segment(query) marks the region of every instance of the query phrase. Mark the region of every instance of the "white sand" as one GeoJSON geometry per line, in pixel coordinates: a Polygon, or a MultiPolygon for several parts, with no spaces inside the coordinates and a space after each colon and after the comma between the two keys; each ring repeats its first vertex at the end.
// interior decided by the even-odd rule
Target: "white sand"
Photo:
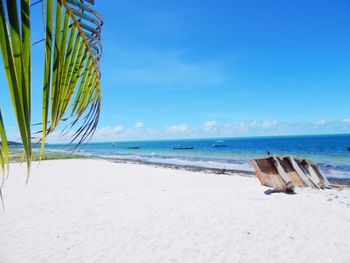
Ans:
{"type": "Polygon", "coordinates": [[[11,175],[4,188],[6,212],[0,215],[0,263],[55,262],[143,262],[147,263],[160,262],[311,262],[350,262],[350,191],[320,191],[309,189],[298,189],[296,195],[277,194],[265,195],[257,179],[237,176],[213,175],[130,164],[117,164],[100,160],[43,161],[38,168],[34,165],[29,185],[25,187],[24,167],[17,164],[11,165],[11,175]]]}

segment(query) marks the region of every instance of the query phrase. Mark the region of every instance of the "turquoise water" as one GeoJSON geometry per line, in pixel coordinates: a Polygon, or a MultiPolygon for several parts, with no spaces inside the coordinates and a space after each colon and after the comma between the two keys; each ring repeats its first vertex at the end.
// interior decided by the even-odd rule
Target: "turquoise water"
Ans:
{"type": "MultiPolygon", "coordinates": [[[[88,143],[80,147],[78,151],[88,154],[101,156],[114,157],[119,159],[132,160],[136,160],[148,163],[158,163],[218,168],[245,170],[252,171],[249,161],[251,159],[264,156],[268,153],[275,154],[293,155],[311,159],[317,162],[327,177],[333,177],[350,179],[350,152],[348,149],[350,146],[350,135],[320,135],[318,136],[261,137],[253,138],[230,138],[208,139],[182,140],[152,141],[111,142],[95,143],[88,143]],[[184,147],[193,149],[178,149],[184,147]]],[[[71,148],[63,145],[49,145],[48,148],[61,150],[71,148]]]]}

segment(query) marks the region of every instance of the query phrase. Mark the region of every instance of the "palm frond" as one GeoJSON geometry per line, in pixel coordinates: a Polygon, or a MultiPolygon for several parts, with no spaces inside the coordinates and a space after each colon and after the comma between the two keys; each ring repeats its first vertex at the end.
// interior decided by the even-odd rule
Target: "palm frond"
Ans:
{"type": "Polygon", "coordinates": [[[90,7],[94,2],[90,0],[57,0],[55,8],[52,0],[46,0],[46,48],[44,82],[43,89],[42,140],[41,155],[44,148],[46,135],[55,130],[58,125],[62,120],[73,119],[68,128],[73,128],[84,115],[84,120],[77,129],[73,137],[73,141],[78,141],[78,145],[94,133],[98,122],[100,109],[100,75],[99,63],[102,52],[101,39],[101,29],[103,21],[100,15],[90,7]],[[56,10],[55,17],[52,13],[56,10]]]}
{"type": "MultiPolygon", "coordinates": [[[[30,47],[30,7],[29,0],[20,0],[20,17],[17,1],[6,0],[6,9],[2,0],[0,2],[0,46],[11,98],[19,130],[23,145],[24,153],[28,169],[28,176],[30,167],[32,150],[31,141],[31,129],[30,125],[31,111],[31,102],[30,68],[31,64],[30,47]]],[[[2,142],[6,141],[6,137],[2,137],[2,142]]]]}
{"type": "MultiPolygon", "coordinates": [[[[45,45],[43,82],[41,147],[40,156],[42,156],[47,135],[55,130],[61,122],[71,119],[67,127],[68,130],[78,125],[71,141],[78,141],[78,145],[83,141],[91,137],[95,130],[99,119],[101,98],[100,85],[100,73],[99,62],[102,54],[101,35],[101,29],[103,21],[100,15],[91,8],[94,4],[94,0],[45,0],[45,45]]],[[[31,73],[30,0],[0,0],[0,47],[10,95],[23,147],[23,156],[27,163],[29,173],[32,157],[31,108],[31,73]]],[[[0,166],[3,176],[8,168],[9,156],[5,127],[0,108],[0,166]]]]}
{"type": "Polygon", "coordinates": [[[2,116],[1,109],[0,112],[0,137],[1,141],[0,150],[0,164],[2,177],[2,181],[1,185],[3,185],[5,176],[5,167],[7,171],[8,173],[8,166],[9,162],[8,157],[9,156],[8,149],[8,144],[5,130],[2,116]]]}

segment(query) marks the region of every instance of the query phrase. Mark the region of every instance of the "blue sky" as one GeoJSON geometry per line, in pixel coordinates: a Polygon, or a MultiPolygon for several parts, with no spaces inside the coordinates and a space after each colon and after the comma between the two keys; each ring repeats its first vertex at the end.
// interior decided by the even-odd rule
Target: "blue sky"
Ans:
{"type": "MultiPolygon", "coordinates": [[[[112,1],[97,0],[96,9],[104,16],[103,40],[104,52],[101,64],[102,74],[102,116],[94,140],[166,139],[173,138],[301,134],[350,133],[350,15],[350,4],[349,0],[319,1],[276,0],[272,1],[233,0],[199,1],[190,0],[166,1],[150,0],[128,1],[124,0],[112,1]]],[[[35,47],[34,54],[33,74],[40,72],[33,78],[34,92],[33,121],[40,121],[42,48],[35,47]]],[[[4,112],[6,125],[15,133],[15,124],[7,97],[0,96],[0,104],[4,112]]],[[[33,41],[41,38],[42,28],[39,17],[40,6],[33,10],[37,29],[33,34],[33,41]]],[[[3,71],[0,70],[0,92],[6,94],[3,71]]],[[[50,140],[57,140],[54,134],[50,140]]]]}

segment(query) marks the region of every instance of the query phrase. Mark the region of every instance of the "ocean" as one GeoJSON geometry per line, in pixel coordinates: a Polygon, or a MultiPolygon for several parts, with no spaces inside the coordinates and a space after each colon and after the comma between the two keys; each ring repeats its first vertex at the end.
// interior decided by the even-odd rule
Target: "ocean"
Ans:
{"type": "MultiPolygon", "coordinates": [[[[228,169],[246,171],[253,171],[249,161],[254,158],[262,157],[268,154],[274,154],[291,155],[311,159],[318,163],[323,172],[328,178],[343,179],[350,179],[350,135],[321,135],[313,136],[288,136],[237,138],[229,138],[203,139],[134,141],[87,143],[79,147],[76,151],[80,153],[102,157],[114,158],[121,160],[128,160],[137,161],[145,163],[164,164],[183,166],[189,166],[207,168],[228,169]]],[[[71,146],[55,144],[47,145],[47,149],[56,150],[67,150],[73,147],[71,146]]]]}

